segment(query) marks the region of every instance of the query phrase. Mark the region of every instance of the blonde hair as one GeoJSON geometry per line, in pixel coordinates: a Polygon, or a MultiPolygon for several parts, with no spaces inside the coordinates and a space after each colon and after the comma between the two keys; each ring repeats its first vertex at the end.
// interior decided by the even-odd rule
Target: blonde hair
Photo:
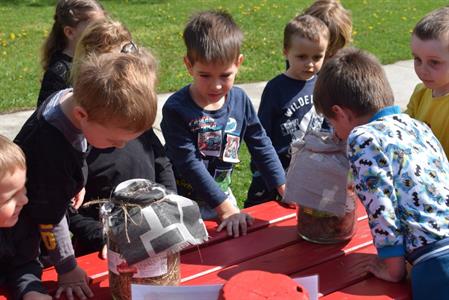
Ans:
{"type": "Polygon", "coordinates": [[[183,37],[187,50],[187,57],[192,65],[197,61],[208,63],[229,63],[234,62],[239,58],[241,45],[243,41],[243,34],[240,29],[234,21],[231,15],[224,11],[203,11],[192,16],[184,29],[183,37]]]}
{"type": "Polygon", "coordinates": [[[343,7],[338,0],[316,0],[311,6],[304,10],[303,14],[313,15],[323,21],[327,26],[330,32],[329,43],[326,53],[326,59],[327,59],[335,55],[338,50],[347,46],[348,46],[351,41],[352,31],[352,20],[350,12],[343,7]]]}
{"type": "Polygon", "coordinates": [[[102,5],[95,0],[59,0],[57,3],[54,16],[54,23],[48,37],[44,43],[42,49],[42,54],[41,63],[45,72],[48,69],[51,58],[56,52],[64,50],[67,46],[67,41],[64,32],[64,26],[76,27],[81,22],[88,20],[92,12],[104,12],[102,5]]]}
{"type": "Polygon", "coordinates": [[[26,168],[25,156],[23,152],[20,147],[2,135],[0,135],[0,181],[4,177],[7,172],[14,172],[15,169],[19,168],[25,170],[26,168]]]}
{"type": "Polygon", "coordinates": [[[96,21],[89,24],[83,32],[77,44],[74,55],[71,72],[71,82],[76,76],[77,71],[78,73],[79,64],[85,57],[93,53],[99,54],[111,52],[115,48],[120,46],[125,42],[131,42],[132,38],[131,34],[126,27],[122,25],[122,23],[113,20],[109,18],[105,18],[96,21]]]}
{"type": "Polygon", "coordinates": [[[124,53],[90,54],[79,66],[78,73],[74,81],[73,95],[77,104],[87,112],[89,120],[104,125],[113,125],[123,129],[135,132],[145,131],[152,127],[155,119],[157,108],[157,97],[155,88],[156,82],[156,62],[152,54],[142,48],[136,53],[124,53]]]}
{"type": "Polygon", "coordinates": [[[284,50],[288,50],[290,47],[294,36],[305,38],[313,42],[319,42],[321,38],[327,41],[329,40],[329,31],[326,25],[319,19],[313,16],[309,15],[302,15],[294,18],[285,26],[284,31],[284,50]]]}

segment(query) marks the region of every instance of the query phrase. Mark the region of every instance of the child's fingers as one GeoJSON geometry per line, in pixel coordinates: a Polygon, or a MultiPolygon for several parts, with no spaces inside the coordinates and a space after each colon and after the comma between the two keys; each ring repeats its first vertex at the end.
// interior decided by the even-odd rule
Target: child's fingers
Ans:
{"type": "Polygon", "coordinates": [[[245,214],[242,219],[241,217],[239,224],[240,223],[239,225],[241,229],[241,235],[246,235],[247,233],[247,218],[245,214]]]}
{"type": "Polygon", "coordinates": [[[217,228],[217,230],[215,231],[219,232],[225,227],[226,223],[226,221],[222,221],[217,228]]]}
{"type": "Polygon", "coordinates": [[[239,233],[240,225],[239,219],[237,219],[232,222],[232,228],[233,236],[234,238],[239,237],[239,233]]]}

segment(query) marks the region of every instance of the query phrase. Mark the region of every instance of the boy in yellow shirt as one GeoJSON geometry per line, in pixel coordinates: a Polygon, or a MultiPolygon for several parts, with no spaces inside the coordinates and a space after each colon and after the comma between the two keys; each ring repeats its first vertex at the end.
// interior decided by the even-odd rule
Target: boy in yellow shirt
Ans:
{"type": "Polygon", "coordinates": [[[431,12],[418,22],[413,31],[411,45],[414,62],[415,71],[422,82],[417,85],[412,95],[406,111],[410,116],[426,123],[431,129],[442,145],[447,157],[449,154],[449,46],[449,7],[444,7],[431,12]]]}

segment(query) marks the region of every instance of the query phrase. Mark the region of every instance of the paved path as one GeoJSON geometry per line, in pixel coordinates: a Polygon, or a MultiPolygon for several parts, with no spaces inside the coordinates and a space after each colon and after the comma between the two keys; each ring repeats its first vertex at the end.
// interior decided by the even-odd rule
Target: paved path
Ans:
{"type": "MultiPolygon", "coordinates": [[[[406,61],[400,61],[390,65],[385,65],[384,68],[394,93],[397,105],[404,109],[415,86],[419,81],[413,69],[413,61],[410,60],[406,61]]],[[[0,133],[11,139],[13,139],[18,132],[25,121],[33,111],[22,111],[20,112],[0,115],[0,133]]],[[[252,100],[254,105],[257,109],[259,105],[262,92],[266,82],[259,82],[255,83],[241,84],[240,87],[243,88],[252,100]]],[[[166,100],[172,94],[160,94],[158,97],[158,111],[155,126],[156,132],[161,139],[163,140],[159,125],[162,117],[161,113],[161,109],[166,100]]]]}

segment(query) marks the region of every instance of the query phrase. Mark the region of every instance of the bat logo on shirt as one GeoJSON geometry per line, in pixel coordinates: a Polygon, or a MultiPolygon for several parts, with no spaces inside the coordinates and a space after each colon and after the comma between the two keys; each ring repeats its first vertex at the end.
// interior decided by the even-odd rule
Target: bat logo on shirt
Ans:
{"type": "Polygon", "coordinates": [[[429,221],[429,223],[432,227],[438,231],[440,231],[440,227],[438,225],[435,221],[429,221]]]}
{"type": "Polygon", "coordinates": [[[380,205],[378,209],[374,212],[373,217],[374,218],[378,218],[379,216],[382,212],[383,211],[385,211],[385,207],[384,205],[380,205]]]}
{"type": "Polygon", "coordinates": [[[446,205],[449,206],[449,195],[447,195],[446,198],[446,205]]]}
{"type": "Polygon", "coordinates": [[[407,126],[407,123],[403,121],[397,116],[393,116],[393,120],[395,120],[402,124],[407,126]]]}
{"type": "Polygon", "coordinates": [[[402,134],[400,130],[397,130],[396,132],[399,139],[400,140],[402,140],[402,134]]]}
{"type": "Polygon", "coordinates": [[[421,242],[423,245],[427,245],[428,243],[427,241],[423,236],[419,236],[419,238],[421,242]]]}
{"type": "Polygon", "coordinates": [[[387,231],[380,229],[375,229],[374,232],[382,235],[388,236],[388,231],[387,231]]]}
{"type": "Polygon", "coordinates": [[[437,152],[437,149],[432,145],[433,144],[429,142],[431,141],[426,141],[426,143],[435,151],[433,152],[437,152]]]}
{"type": "Polygon", "coordinates": [[[421,174],[421,167],[418,165],[416,166],[415,175],[419,177],[421,174]]]}
{"type": "Polygon", "coordinates": [[[429,177],[430,175],[434,180],[436,177],[436,173],[434,171],[430,171],[429,173],[429,177]]]}
{"type": "Polygon", "coordinates": [[[369,160],[367,160],[361,159],[360,162],[361,165],[372,166],[372,162],[369,160]]]}
{"type": "Polygon", "coordinates": [[[391,171],[388,171],[386,175],[389,179],[393,179],[393,177],[391,171]]]}
{"type": "Polygon", "coordinates": [[[412,194],[413,198],[413,201],[414,205],[418,207],[420,205],[419,202],[418,194],[417,192],[413,192],[412,194]]]}
{"type": "Polygon", "coordinates": [[[362,149],[371,144],[371,143],[373,139],[371,138],[369,138],[361,144],[360,147],[362,149]]]}

